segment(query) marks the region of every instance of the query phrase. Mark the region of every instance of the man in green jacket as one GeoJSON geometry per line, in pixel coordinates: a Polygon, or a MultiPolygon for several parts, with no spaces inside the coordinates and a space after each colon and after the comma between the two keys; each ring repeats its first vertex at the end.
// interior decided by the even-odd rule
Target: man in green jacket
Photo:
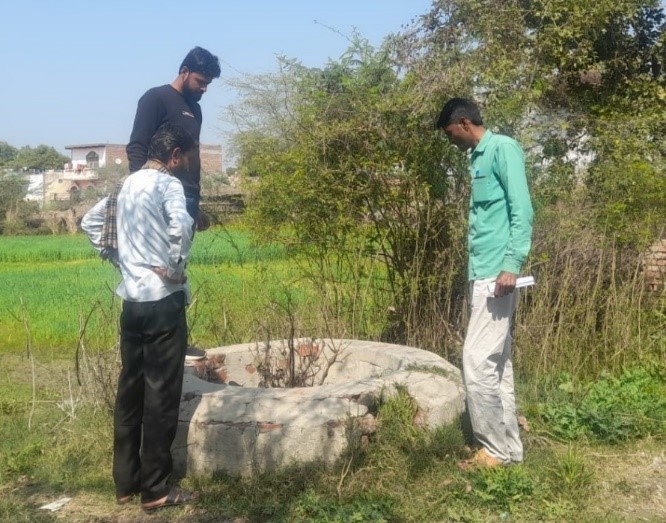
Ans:
{"type": "Polygon", "coordinates": [[[524,155],[516,140],[485,130],[478,106],[473,101],[456,97],[447,102],[439,115],[436,128],[443,131],[451,143],[463,151],[470,151],[470,168],[471,190],[468,231],[470,298],[470,319],[463,349],[463,373],[467,397],[467,405],[475,437],[481,447],[471,459],[461,463],[462,467],[490,467],[522,462],[523,451],[516,414],[511,349],[512,338],[510,330],[518,296],[516,282],[522,266],[530,250],[533,212],[525,174],[524,155]]]}

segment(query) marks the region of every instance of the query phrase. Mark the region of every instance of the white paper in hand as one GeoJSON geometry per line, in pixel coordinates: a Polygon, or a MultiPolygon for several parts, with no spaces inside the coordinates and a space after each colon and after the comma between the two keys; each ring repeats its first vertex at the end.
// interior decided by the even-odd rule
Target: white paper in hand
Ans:
{"type": "MultiPolygon", "coordinates": [[[[516,288],[520,288],[530,286],[535,284],[535,280],[533,276],[526,276],[517,278],[516,284],[516,288]]],[[[495,282],[491,282],[493,283],[488,284],[488,290],[490,295],[494,296],[495,288],[495,282]]]]}

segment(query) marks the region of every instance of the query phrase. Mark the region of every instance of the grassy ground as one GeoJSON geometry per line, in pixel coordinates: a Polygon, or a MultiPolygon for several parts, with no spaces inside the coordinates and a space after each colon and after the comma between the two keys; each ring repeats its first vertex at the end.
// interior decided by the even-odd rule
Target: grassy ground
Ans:
{"type": "MultiPolygon", "coordinates": [[[[436,522],[535,521],[607,522],[666,521],[666,373],[633,371],[618,379],[604,378],[593,384],[577,384],[562,376],[551,379],[558,393],[549,395],[530,393],[543,388],[521,378],[521,409],[533,427],[522,433],[527,447],[525,464],[492,472],[459,472],[455,462],[466,454],[463,433],[458,426],[427,433],[413,426],[414,408],[407,397],[399,397],[380,409],[380,428],[366,450],[355,449],[331,469],[315,465],[244,480],[222,476],[185,479],[185,485],[202,491],[200,504],[145,516],[137,504],[121,507],[115,505],[110,471],[112,423],[108,408],[108,390],[88,386],[112,375],[116,364],[113,359],[118,303],[111,296],[117,277],[108,265],[101,263],[82,237],[0,238],[0,349],[0,419],[0,522],[130,522],[135,521],[234,522],[436,522]],[[83,386],[78,384],[74,358],[82,323],[89,319],[83,337],[86,357],[80,373],[83,386]],[[66,496],[73,500],[53,514],[37,507],[66,496]],[[94,360],[94,355],[110,356],[111,360],[94,360]]],[[[288,291],[300,305],[299,314],[307,314],[310,299],[285,251],[254,246],[243,229],[209,231],[197,237],[190,273],[195,300],[189,312],[193,341],[207,347],[252,339],[260,322],[268,322],[265,306],[288,291]]]]}
{"type": "Polygon", "coordinates": [[[9,379],[0,388],[3,421],[0,430],[0,521],[44,521],[100,522],[159,521],[198,522],[230,521],[241,522],[354,522],[419,522],[554,521],[589,522],[664,521],[666,517],[666,451],[663,439],[647,438],[617,445],[593,444],[584,439],[569,443],[558,442],[547,435],[547,427],[539,424],[523,434],[527,451],[525,464],[490,472],[461,472],[455,464],[465,453],[462,431],[456,426],[425,433],[411,424],[415,412],[409,398],[399,397],[382,407],[379,414],[380,429],[365,451],[355,450],[330,469],[318,466],[296,468],[245,480],[223,476],[186,479],[184,484],[202,491],[202,499],[197,505],[146,516],[137,504],[120,507],[115,504],[110,473],[111,451],[111,418],[107,410],[80,403],[69,392],[67,367],[62,361],[36,366],[37,388],[33,410],[31,371],[26,360],[10,355],[1,364],[9,379]],[[62,510],[52,514],[37,507],[64,497],[73,498],[62,510]]]}

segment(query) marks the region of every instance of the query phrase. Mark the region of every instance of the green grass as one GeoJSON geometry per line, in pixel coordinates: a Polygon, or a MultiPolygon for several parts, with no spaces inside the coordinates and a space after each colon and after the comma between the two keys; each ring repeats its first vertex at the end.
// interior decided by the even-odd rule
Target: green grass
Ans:
{"type": "MultiPolygon", "coordinates": [[[[417,408],[404,392],[380,406],[378,416],[379,428],[366,448],[354,447],[334,466],[299,465],[245,479],[218,475],[187,478],[184,486],[201,490],[203,497],[195,508],[175,509],[163,514],[170,521],[221,521],[237,519],[250,522],[305,522],[328,523],[367,522],[460,522],[517,521],[525,522],[562,521],[598,522],[605,521],[632,521],[610,511],[598,494],[602,482],[610,484],[615,491],[629,493],[638,505],[642,500],[630,481],[599,469],[590,452],[598,456],[643,453],[658,455],[663,446],[647,440],[629,448],[590,446],[582,440],[564,447],[545,443],[538,435],[524,434],[528,460],[521,465],[489,471],[461,472],[455,464],[465,451],[461,430],[455,425],[428,432],[412,424],[417,408]]],[[[0,387],[5,402],[0,437],[0,521],[47,521],[35,506],[65,496],[73,498],[66,521],[117,520],[142,520],[138,507],[120,508],[114,504],[111,474],[111,418],[105,410],[93,409],[83,403],[69,416],[59,406],[64,394],[56,388],[63,380],[55,378],[40,388],[31,430],[26,427],[31,395],[30,376],[13,370],[13,387],[0,387]]],[[[21,361],[13,356],[13,365],[21,361]]],[[[37,371],[43,377],[46,368],[37,371]]]]}
{"type": "MultiPolygon", "coordinates": [[[[233,228],[213,228],[208,231],[197,234],[191,256],[191,264],[215,264],[226,263],[241,264],[248,262],[272,261],[286,258],[287,255],[284,248],[274,245],[258,245],[254,243],[250,234],[241,225],[233,228]]],[[[44,236],[0,236],[0,263],[20,263],[55,262],[89,260],[98,260],[97,254],[83,233],[78,235],[44,236]]]]}
{"type": "MultiPolygon", "coordinates": [[[[20,353],[25,350],[29,332],[34,353],[43,359],[68,358],[75,353],[82,328],[85,324],[84,346],[97,350],[112,347],[116,342],[120,302],[113,292],[120,280],[119,274],[107,263],[102,261],[83,235],[53,237],[0,237],[0,281],[4,290],[0,295],[0,353],[20,353]]],[[[188,312],[191,343],[207,347],[250,341],[270,334],[272,338],[285,337],[288,331],[288,313],[298,318],[297,328],[305,335],[327,335],[318,330],[322,290],[303,277],[297,259],[283,247],[257,244],[241,225],[223,229],[217,228],[196,235],[188,271],[193,300],[188,312]]],[[[380,322],[364,313],[354,317],[364,326],[355,335],[377,336],[382,327],[380,322]]],[[[346,315],[344,300],[338,298],[338,310],[331,314],[346,315]]],[[[355,307],[359,307],[360,300],[356,299],[355,307]]]]}
{"type": "MultiPolygon", "coordinates": [[[[35,353],[45,358],[68,357],[74,354],[78,341],[80,329],[88,317],[87,330],[89,342],[93,348],[107,348],[115,342],[119,303],[113,291],[119,282],[119,275],[108,263],[102,262],[83,235],[50,237],[0,237],[0,281],[4,290],[0,295],[0,352],[17,353],[25,349],[29,331],[35,353]]],[[[257,246],[242,228],[232,230],[214,229],[197,235],[192,254],[189,273],[191,286],[195,300],[189,314],[193,342],[208,346],[243,341],[251,337],[253,328],[250,318],[262,316],[260,308],[292,284],[295,277],[293,267],[284,249],[273,246],[257,246]]],[[[295,291],[296,298],[304,299],[303,292],[295,291]]]]}
{"type": "MultiPolygon", "coordinates": [[[[522,411],[528,415],[534,432],[524,433],[527,461],[519,466],[494,471],[463,473],[455,465],[465,453],[463,433],[458,425],[427,432],[413,424],[416,406],[404,392],[381,406],[378,416],[379,429],[365,449],[354,445],[335,466],[304,465],[241,480],[220,475],[185,479],[185,486],[199,488],[204,495],[197,508],[177,509],[164,515],[171,521],[216,521],[243,518],[252,522],[366,522],[607,521],[660,520],[662,514],[650,494],[662,478],[649,468],[653,456],[661,456],[666,428],[661,417],[666,373],[659,366],[639,368],[574,385],[571,378],[546,376],[542,382],[558,383],[549,389],[521,379],[521,389],[547,391],[539,396],[518,393],[522,411]],[[632,504],[643,512],[633,520],[622,509],[632,504]],[[633,460],[645,454],[648,465],[639,470],[633,460]],[[627,433],[644,438],[636,442],[628,441],[627,433]],[[604,437],[594,437],[593,430],[602,429],[604,437]],[[620,459],[615,469],[606,463],[620,459]],[[654,478],[654,484],[636,483],[654,478]],[[640,415],[627,418],[628,410],[640,415]]],[[[0,238],[0,279],[4,292],[0,293],[0,371],[6,379],[0,380],[0,521],[53,521],[57,519],[35,507],[63,496],[75,498],[57,517],[67,521],[142,520],[138,506],[119,508],[114,504],[111,465],[112,418],[92,387],[78,386],[72,357],[78,340],[80,322],[90,317],[84,343],[91,356],[114,345],[119,304],[112,291],[119,279],[113,268],[99,260],[83,236],[66,237],[0,238]],[[31,363],[24,351],[29,332],[35,359],[35,391],[31,363]]],[[[248,232],[239,227],[197,234],[189,275],[195,299],[188,313],[192,340],[204,347],[252,340],[284,324],[290,305],[301,331],[318,325],[316,306],[323,293],[301,277],[297,262],[284,249],[256,245],[248,232]]],[[[111,358],[107,376],[117,370],[111,358]]]]}

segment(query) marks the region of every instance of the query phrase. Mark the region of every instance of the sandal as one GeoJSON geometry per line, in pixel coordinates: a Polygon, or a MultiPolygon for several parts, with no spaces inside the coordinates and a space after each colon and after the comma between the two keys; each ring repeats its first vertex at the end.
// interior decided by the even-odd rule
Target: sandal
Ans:
{"type": "Polygon", "coordinates": [[[491,455],[484,448],[480,448],[470,459],[460,461],[457,465],[460,470],[465,471],[479,469],[485,469],[499,467],[503,465],[503,462],[499,459],[491,455]]]}
{"type": "Polygon", "coordinates": [[[193,502],[197,500],[199,496],[198,492],[190,492],[174,486],[171,489],[165,498],[160,502],[156,504],[142,504],[142,509],[148,513],[167,507],[177,506],[193,502]]]}
{"type": "Polygon", "coordinates": [[[116,500],[118,505],[124,505],[129,503],[133,501],[135,497],[139,495],[140,494],[135,492],[124,496],[116,496],[116,500]]]}

